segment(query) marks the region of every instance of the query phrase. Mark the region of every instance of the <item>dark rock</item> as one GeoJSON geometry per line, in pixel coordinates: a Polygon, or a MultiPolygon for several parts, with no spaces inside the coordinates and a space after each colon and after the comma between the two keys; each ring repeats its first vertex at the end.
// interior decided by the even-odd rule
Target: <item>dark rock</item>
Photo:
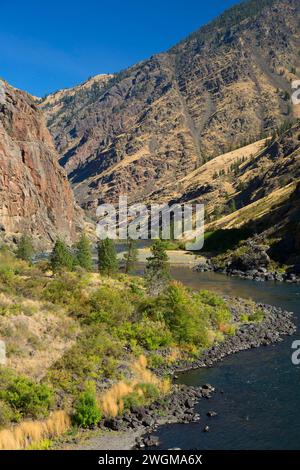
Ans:
{"type": "Polygon", "coordinates": [[[207,414],[208,417],[215,417],[219,414],[217,412],[213,411],[209,411],[207,414]]]}
{"type": "Polygon", "coordinates": [[[185,402],[185,406],[188,408],[193,408],[194,406],[194,401],[192,399],[188,398],[185,402]]]}
{"type": "Polygon", "coordinates": [[[156,447],[158,446],[160,442],[158,437],[156,436],[151,436],[153,435],[146,437],[143,441],[146,447],[156,447]]]}

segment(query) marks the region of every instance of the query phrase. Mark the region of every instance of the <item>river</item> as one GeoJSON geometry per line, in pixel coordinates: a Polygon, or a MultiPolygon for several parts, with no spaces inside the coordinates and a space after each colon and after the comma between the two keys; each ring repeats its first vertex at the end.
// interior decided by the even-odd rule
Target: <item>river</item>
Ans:
{"type": "Polygon", "coordinates": [[[214,368],[187,372],[180,375],[178,382],[190,385],[202,385],[209,382],[216,387],[216,392],[211,400],[201,400],[196,409],[201,415],[200,423],[166,425],[159,428],[156,434],[160,439],[160,449],[178,447],[185,450],[196,449],[200,450],[217,449],[229,450],[250,449],[282,449],[291,450],[300,449],[300,366],[293,365],[291,359],[293,341],[300,338],[300,286],[281,283],[263,283],[227,277],[217,273],[197,273],[186,267],[173,266],[171,271],[174,278],[195,289],[207,289],[222,294],[247,298],[281,307],[296,314],[298,331],[294,337],[289,337],[279,344],[246,351],[227,358],[214,368]],[[208,418],[205,414],[211,410],[218,412],[218,417],[208,418]],[[205,425],[209,425],[211,431],[204,433],[203,429],[205,425]]]}

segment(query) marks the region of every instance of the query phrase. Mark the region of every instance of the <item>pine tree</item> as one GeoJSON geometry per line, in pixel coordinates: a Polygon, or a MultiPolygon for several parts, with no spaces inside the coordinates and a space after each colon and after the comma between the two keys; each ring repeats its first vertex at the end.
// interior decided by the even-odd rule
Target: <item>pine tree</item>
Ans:
{"type": "Polygon", "coordinates": [[[145,272],[145,276],[148,288],[149,293],[152,295],[157,295],[162,292],[167,285],[170,279],[170,273],[169,268],[168,257],[162,240],[157,240],[152,244],[151,250],[152,256],[147,259],[147,263],[145,272]]]}
{"type": "Polygon", "coordinates": [[[118,263],[116,251],[114,242],[107,238],[98,242],[98,269],[101,274],[111,275],[115,273],[118,269],[118,263]]]}
{"type": "Polygon", "coordinates": [[[92,264],[93,266],[92,259],[91,246],[89,240],[85,234],[83,233],[80,238],[79,242],[78,242],[76,247],[77,251],[77,257],[76,255],[78,265],[88,271],[92,271],[92,264]]]}
{"type": "Polygon", "coordinates": [[[127,242],[127,251],[124,256],[125,262],[125,272],[126,274],[131,272],[134,268],[136,261],[137,263],[138,258],[138,254],[137,250],[136,241],[129,238],[127,242]]]}
{"type": "Polygon", "coordinates": [[[34,250],[32,242],[32,240],[29,236],[25,235],[22,235],[22,236],[18,242],[18,245],[16,254],[17,258],[21,259],[28,262],[31,262],[34,254],[34,250]]]}
{"type": "Polygon", "coordinates": [[[50,258],[50,262],[53,272],[57,272],[64,269],[68,270],[72,270],[74,265],[74,258],[65,242],[59,239],[58,239],[55,244],[52,252],[50,258]]]}
{"type": "Polygon", "coordinates": [[[232,200],[229,206],[229,213],[232,213],[236,211],[237,210],[236,206],[236,202],[233,200],[232,200]]]}

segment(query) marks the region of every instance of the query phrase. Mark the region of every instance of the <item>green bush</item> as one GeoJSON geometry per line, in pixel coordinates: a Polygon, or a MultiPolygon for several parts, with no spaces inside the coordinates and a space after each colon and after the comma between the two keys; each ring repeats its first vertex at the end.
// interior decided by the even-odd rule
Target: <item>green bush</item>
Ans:
{"type": "Polygon", "coordinates": [[[12,282],[14,278],[14,273],[13,269],[8,266],[3,265],[5,266],[0,266],[0,281],[5,284],[10,285],[12,282]]]}
{"type": "Polygon", "coordinates": [[[144,398],[147,404],[148,403],[159,398],[160,396],[160,392],[158,388],[153,384],[149,383],[141,383],[140,385],[139,383],[139,388],[142,390],[144,398]]]}
{"type": "Polygon", "coordinates": [[[198,303],[195,299],[183,285],[177,282],[172,282],[166,291],[165,297],[166,305],[164,316],[166,323],[179,343],[188,343],[203,347],[208,345],[208,330],[209,323],[207,315],[203,310],[200,310],[198,303]]]}
{"type": "Polygon", "coordinates": [[[151,353],[148,357],[148,364],[150,369],[155,369],[159,368],[165,364],[166,360],[163,356],[156,353],[151,353]]]}
{"type": "Polygon", "coordinates": [[[9,404],[4,401],[5,400],[0,400],[0,429],[10,424],[10,422],[14,421],[15,417],[15,414],[9,404]]]}
{"type": "Polygon", "coordinates": [[[172,344],[173,340],[171,332],[167,328],[163,322],[146,319],[139,323],[135,323],[127,322],[120,326],[116,331],[117,336],[122,339],[129,341],[135,340],[138,345],[150,351],[152,351],[172,344]]]}
{"type": "Polygon", "coordinates": [[[124,290],[121,291],[107,287],[102,287],[93,294],[90,300],[90,313],[87,319],[87,323],[102,322],[112,325],[117,325],[122,323],[129,319],[134,311],[134,307],[130,299],[128,292],[124,290]]]}
{"type": "Polygon", "coordinates": [[[148,404],[154,401],[159,398],[160,394],[159,390],[155,385],[148,383],[138,383],[133,391],[124,397],[123,401],[124,405],[124,410],[129,410],[134,407],[143,406],[148,404]]]}
{"type": "Polygon", "coordinates": [[[38,384],[25,377],[16,375],[4,369],[0,369],[0,399],[9,404],[12,409],[20,413],[21,416],[39,418],[47,415],[53,402],[53,395],[51,390],[44,384],[38,384]]]}
{"type": "Polygon", "coordinates": [[[16,254],[17,258],[21,259],[30,263],[32,260],[34,253],[33,243],[31,237],[30,237],[26,235],[22,235],[22,236],[18,242],[18,245],[16,254]]]}
{"type": "Polygon", "coordinates": [[[135,313],[135,318],[140,321],[146,318],[148,318],[154,321],[164,321],[164,316],[166,305],[166,299],[162,296],[152,297],[146,296],[138,302],[135,313]]]}
{"type": "Polygon", "coordinates": [[[79,426],[86,428],[96,425],[101,419],[101,413],[99,408],[97,404],[96,395],[96,391],[94,383],[88,383],[85,391],[80,394],[77,401],[76,401],[74,409],[73,422],[79,426]]]}
{"type": "Polygon", "coordinates": [[[210,322],[213,329],[219,329],[225,325],[228,325],[232,320],[232,315],[226,305],[225,301],[218,295],[212,292],[208,291],[201,291],[193,296],[199,304],[200,310],[208,317],[210,322]]]}
{"type": "Polygon", "coordinates": [[[249,315],[249,321],[253,322],[258,323],[262,322],[264,318],[264,313],[262,309],[255,309],[252,314],[249,315]]]}
{"type": "Polygon", "coordinates": [[[198,298],[201,303],[214,307],[225,307],[225,301],[218,295],[212,292],[203,290],[196,294],[197,300],[198,298]]]}
{"type": "Polygon", "coordinates": [[[142,406],[144,403],[143,396],[139,394],[138,393],[137,391],[133,391],[124,397],[123,400],[124,411],[127,410],[131,410],[132,408],[142,406]]]}
{"type": "Polygon", "coordinates": [[[52,366],[47,375],[48,380],[56,387],[59,387],[69,393],[77,393],[82,384],[85,380],[104,377],[110,377],[115,378],[117,374],[117,367],[118,361],[122,360],[122,353],[124,353],[121,342],[107,332],[105,325],[93,325],[85,328],[81,335],[77,340],[73,347],[66,351],[64,355],[52,366]]]}
{"type": "Polygon", "coordinates": [[[72,313],[76,313],[76,316],[80,317],[85,315],[86,309],[88,312],[88,299],[86,295],[84,295],[88,282],[88,274],[82,276],[77,273],[60,273],[53,280],[49,281],[41,294],[43,299],[53,303],[67,307],[68,311],[72,313]]]}

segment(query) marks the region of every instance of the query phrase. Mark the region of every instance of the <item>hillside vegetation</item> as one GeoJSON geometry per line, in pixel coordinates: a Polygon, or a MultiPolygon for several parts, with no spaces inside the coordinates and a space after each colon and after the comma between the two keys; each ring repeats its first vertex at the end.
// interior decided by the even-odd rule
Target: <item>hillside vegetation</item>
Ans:
{"type": "MultiPolygon", "coordinates": [[[[60,162],[65,167],[80,205],[93,212],[100,201],[115,201],[120,194],[128,194],[132,202],[149,199],[154,191],[160,191],[169,185],[177,186],[178,181],[191,174],[209,160],[267,137],[286,120],[297,116],[296,109],[291,103],[291,81],[297,79],[300,69],[299,46],[299,0],[252,0],[235,6],[166,52],[156,55],[110,77],[98,78],[69,90],[63,90],[47,97],[39,103],[46,113],[49,127],[60,155],[60,162]]],[[[195,194],[184,191],[184,196],[187,200],[195,194]]]]}
{"type": "Polygon", "coordinates": [[[170,383],[164,375],[156,375],[156,371],[168,370],[169,365],[198,357],[204,349],[235,333],[236,324],[225,301],[218,296],[207,292],[191,292],[178,282],[170,281],[159,295],[151,297],[147,293],[143,279],[122,274],[109,277],[76,268],[73,272],[61,271],[54,275],[44,261],[33,266],[17,258],[3,246],[0,252],[0,338],[5,341],[7,349],[7,364],[0,366],[0,425],[3,429],[0,433],[0,448],[23,448],[40,441],[50,440],[74,426],[92,427],[105,419],[121,414],[135,406],[148,403],[170,392],[170,383]],[[9,425],[18,423],[13,429],[9,425]]]}

